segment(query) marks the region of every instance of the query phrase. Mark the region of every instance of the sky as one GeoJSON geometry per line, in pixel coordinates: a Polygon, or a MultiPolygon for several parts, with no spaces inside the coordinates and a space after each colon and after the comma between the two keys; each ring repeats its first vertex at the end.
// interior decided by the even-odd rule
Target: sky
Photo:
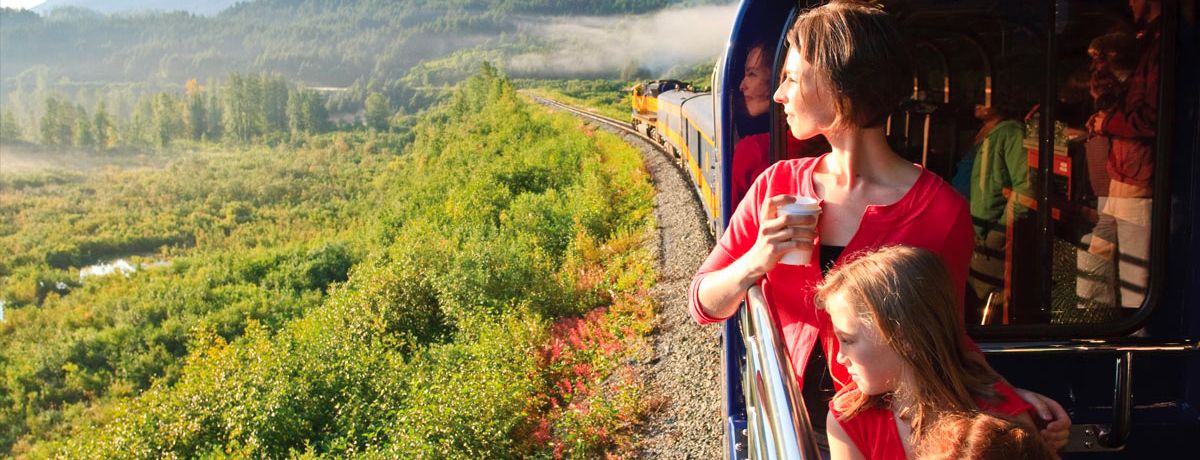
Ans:
{"type": "Polygon", "coordinates": [[[21,8],[31,8],[45,2],[45,0],[0,0],[0,7],[21,8]]]}

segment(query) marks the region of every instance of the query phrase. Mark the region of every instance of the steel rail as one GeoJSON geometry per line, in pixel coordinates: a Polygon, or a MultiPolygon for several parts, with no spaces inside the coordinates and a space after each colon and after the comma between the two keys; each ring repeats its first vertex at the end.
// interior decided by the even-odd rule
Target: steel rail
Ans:
{"type": "Polygon", "coordinates": [[[821,459],[807,410],[796,380],[794,371],[761,289],[755,285],[747,291],[745,306],[740,316],[742,336],[746,346],[746,364],[744,370],[743,389],[747,403],[748,435],[751,458],[777,458],[806,460],[821,459]]]}
{"type": "Polygon", "coordinates": [[[593,113],[559,101],[530,93],[523,93],[540,103],[556,109],[563,110],[584,118],[601,123],[634,135],[649,142],[661,151],[666,151],[664,146],[655,140],[642,135],[642,133],[630,127],[624,122],[601,115],[593,113]]]}

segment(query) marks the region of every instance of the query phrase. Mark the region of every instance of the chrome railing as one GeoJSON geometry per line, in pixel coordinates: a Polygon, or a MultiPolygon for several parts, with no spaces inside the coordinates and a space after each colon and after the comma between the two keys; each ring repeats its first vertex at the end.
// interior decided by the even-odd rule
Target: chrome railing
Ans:
{"type": "Polygon", "coordinates": [[[740,316],[742,334],[746,352],[743,380],[743,388],[747,410],[747,429],[748,451],[751,459],[780,459],[817,460],[821,458],[804,402],[796,381],[794,371],[761,289],[755,285],[747,293],[745,307],[740,316]]]}

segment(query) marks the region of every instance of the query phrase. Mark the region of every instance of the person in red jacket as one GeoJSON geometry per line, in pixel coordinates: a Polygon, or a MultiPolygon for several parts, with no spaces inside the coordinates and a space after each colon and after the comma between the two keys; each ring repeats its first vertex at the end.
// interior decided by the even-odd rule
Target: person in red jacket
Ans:
{"type": "MultiPolygon", "coordinates": [[[[725,232],[693,279],[689,291],[689,311],[699,323],[720,322],[734,315],[748,287],[760,285],[774,315],[801,388],[805,369],[815,344],[820,341],[837,390],[850,382],[845,366],[831,360],[839,350],[827,315],[814,307],[813,290],[823,277],[823,270],[849,262],[858,252],[896,243],[925,248],[937,253],[948,265],[960,313],[974,237],[967,202],[937,175],[901,158],[888,146],[882,129],[888,115],[908,95],[913,64],[894,21],[878,8],[851,2],[832,2],[801,14],[787,34],[790,47],[785,63],[785,75],[773,98],[784,107],[790,132],[799,140],[825,135],[832,150],[819,157],[776,162],[757,178],[735,211],[725,232]],[[778,214],[778,207],[795,202],[799,196],[816,200],[822,209],[819,217],[778,214]],[[813,263],[805,265],[779,264],[786,252],[811,250],[813,263]]],[[[1041,418],[1049,423],[1042,433],[1054,447],[1066,444],[1070,422],[1060,405],[1034,392],[1021,392],[1021,397],[1035,406],[1041,418]]],[[[980,363],[985,363],[975,344],[964,334],[963,343],[980,363]]]]}
{"type": "MultiPolygon", "coordinates": [[[[1099,109],[1088,122],[1089,134],[1107,138],[1109,143],[1106,171],[1110,180],[1107,194],[1098,200],[1099,221],[1091,236],[1086,255],[1081,253],[1080,270],[1095,274],[1092,278],[1117,279],[1117,288],[1087,280],[1077,286],[1077,294],[1085,300],[1129,308],[1141,308],[1148,287],[1149,273],[1150,222],[1152,203],[1152,185],[1157,127],[1159,79],[1159,64],[1161,53],[1161,2],[1156,0],[1130,0],[1133,19],[1142,28],[1136,36],[1140,53],[1132,74],[1118,66],[1101,66],[1093,77],[1092,88],[1099,109]],[[1120,86],[1113,93],[1119,95],[1113,103],[1102,104],[1106,92],[1097,90],[1099,75],[1118,82],[1106,86],[1120,86]]],[[[1098,53],[1101,60],[1107,57],[1098,53]]]]}
{"type": "MultiPolygon", "coordinates": [[[[852,382],[843,387],[831,401],[826,423],[831,457],[835,460],[849,459],[900,460],[929,438],[933,426],[950,417],[982,411],[1014,421],[1028,432],[1035,432],[1029,405],[1022,401],[991,370],[967,354],[961,340],[964,330],[950,277],[940,257],[929,250],[893,245],[869,253],[832,271],[816,291],[816,304],[830,315],[834,334],[841,345],[836,360],[849,371],[852,382]]],[[[1029,445],[1036,452],[1049,452],[1040,439],[1029,445]]],[[[1012,459],[1027,458],[1024,452],[1014,452],[1012,459]]]]}

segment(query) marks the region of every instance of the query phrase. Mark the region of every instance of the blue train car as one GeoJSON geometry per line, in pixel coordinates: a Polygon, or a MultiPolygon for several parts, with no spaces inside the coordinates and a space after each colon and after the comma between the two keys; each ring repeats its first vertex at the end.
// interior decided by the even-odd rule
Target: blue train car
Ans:
{"type": "MultiPolygon", "coordinates": [[[[975,106],[1002,108],[1024,127],[1025,162],[1031,185],[1024,190],[1008,190],[1007,222],[995,229],[1001,245],[976,247],[1003,260],[997,272],[971,267],[976,298],[967,302],[965,322],[994,368],[1015,385],[1053,397],[1069,411],[1074,424],[1064,458],[1176,458],[1187,455],[1200,431],[1200,270],[1194,260],[1200,258],[1199,215],[1195,211],[1200,202],[1200,127],[1200,39],[1197,35],[1196,1],[1161,1],[1161,48],[1148,58],[1158,67],[1152,160],[1143,161],[1137,194],[1124,194],[1120,168],[1084,127],[1096,108],[1087,88],[1090,46],[1096,38],[1113,33],[1135,35],[1143,28],[1124,0],[880,1],[909,38],[916,66],[911,99],[893,113],[886,128],[894,150],[950,181],[970,154],[981,123],[972,116],[975,106]]],[[[773,49],[773,71],[778,76],[787,45],[783,33],[799,11],[820,1],[743,0],[713,82],[713,162],[698,154],[694,163],[717,169],[715,180],[700,167],[690,167],[719,237],[736,205],[730,198],[730,165],[744,120],[739,89],[749,46],[766,41],[773,49]]],[[[805,434],[770,432],[773,425],[754,421],[770,411],[754,393],[764,390],[761,380],[749,388],[743,387],[751,358],[762,343],[748,345],[743,337],[762,333],[744,311],[723,326],[724,416],[727,458],[786,456],[764,442],[805,434]]],[[[774,153],[782,150],[785,125],[778,106],[771,110],[769,126],[774,153]]],[[[813,415],[826,405],[828,392],[793,389],[792,403],[806,394],[813,415]]],[[[698,123],[676,115],[671,143],[688,146],[683,129],[698,123]]],[[[786,426],[808,430],[804,414],[790,414],[798,422],[786,426]]],[[[684,107],[686,97],[680,93],[671,107],[684,107]]]]}

